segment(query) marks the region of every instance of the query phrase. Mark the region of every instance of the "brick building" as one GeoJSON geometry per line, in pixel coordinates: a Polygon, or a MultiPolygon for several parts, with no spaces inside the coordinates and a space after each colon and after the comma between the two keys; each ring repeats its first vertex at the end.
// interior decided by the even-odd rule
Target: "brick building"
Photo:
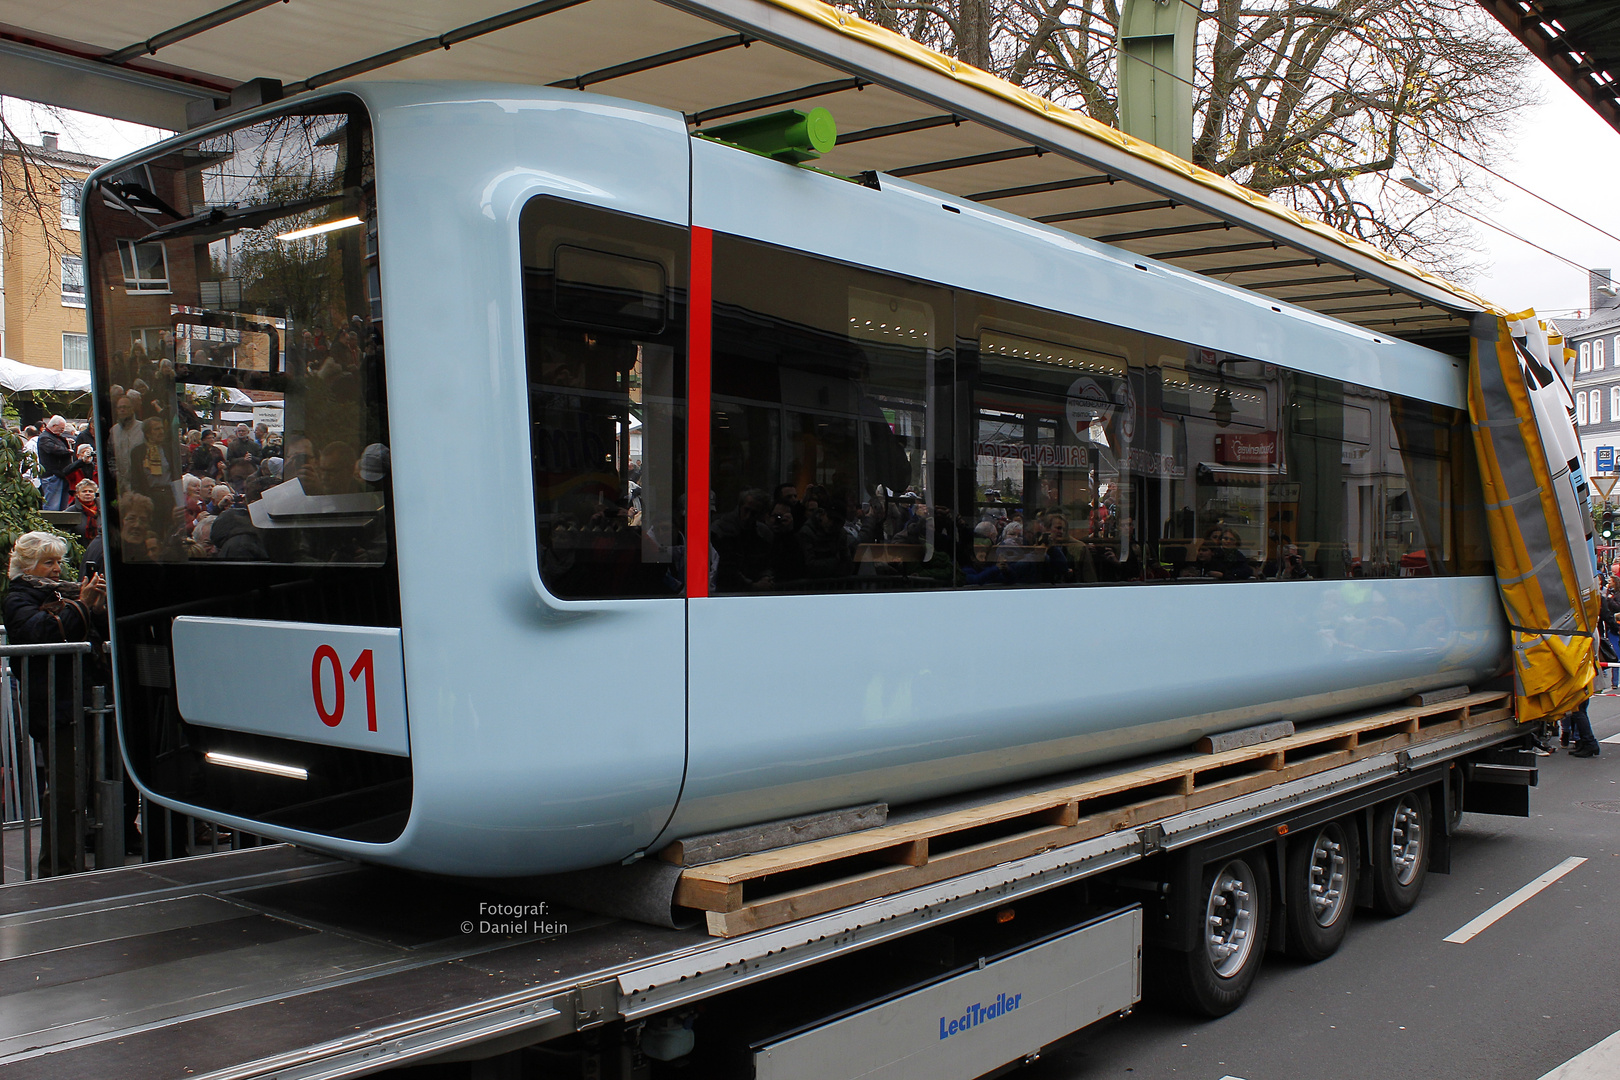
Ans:
{"type": "Polygon", "coordinates": [[[80,250],[80,195],[85,178],[106,159],[60,150],[55,133],[45,133],[39,146],[21,146],[10,141],[0,142],[0,355],[46,369],[89,369],[89,359],[85,312],[85,276],[80,250]]]}

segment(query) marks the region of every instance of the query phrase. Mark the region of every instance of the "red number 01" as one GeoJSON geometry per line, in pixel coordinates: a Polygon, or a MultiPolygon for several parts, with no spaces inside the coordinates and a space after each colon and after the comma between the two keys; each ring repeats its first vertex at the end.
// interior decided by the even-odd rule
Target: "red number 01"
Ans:
{"type": "MultiPolygon", "coordinates": [[[[312,661],[311,675],[313,700],[319,718],[327,727],[336,727],[343,721],[346,706],[342,664],[335,649],[329,645],[321,645],[315,651],[312,661]],[[331,665],[335,702],[333,709],[327,708],[323,685],[323,664],[331,665]]],[[[368,727],[371,732],[377,731],[377,720],[372,649],[362,650],[354,665],[347,671],[350,681],[358,681],[364,676],[368,727]]]]}

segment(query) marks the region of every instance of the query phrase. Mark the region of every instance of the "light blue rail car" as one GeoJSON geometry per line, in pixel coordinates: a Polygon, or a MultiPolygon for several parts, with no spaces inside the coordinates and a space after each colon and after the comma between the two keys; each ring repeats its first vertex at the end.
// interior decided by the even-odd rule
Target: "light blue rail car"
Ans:
{"type": "Polygon", "coordinates": [[[105,479],[123,517],[108,542],[124,754],[144,792],[166,806],[363,860],[449,874],[528,875],[624,861],[681,836],[859,802],[912,800],[1159,750],[1266,719],[1318,717],[1500,674],[1507,652],[1466,432],[1461,361],[888,176],[863,185],[692,136],[681,115],[589,94],[512,85],[356,83],[287,113],[257,111],[103,168],[84,203],[105,479]],[[179,464],[200,396],[186,387],[228,388],[281,415],[280,475],[265,472],[271,443],[220,464],[241,474],[239,505],[213,516],[207,544],[167,526],[190,517],[179,464]],[[139,402],[114,397],[152,371],[139,402]]]}

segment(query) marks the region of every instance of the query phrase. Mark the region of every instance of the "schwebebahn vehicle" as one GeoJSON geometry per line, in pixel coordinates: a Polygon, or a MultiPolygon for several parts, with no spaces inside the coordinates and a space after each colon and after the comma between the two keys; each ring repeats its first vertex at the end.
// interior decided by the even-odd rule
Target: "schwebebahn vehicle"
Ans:
{"type": "Polygon", "coordinates": [[[345,857],[435,873],[489,877],[549,873],[632,860],[678,837],[870,801],[898,804],[1182,746],[1212,732],[1368,709],[1432,688],[1481,684],[1507,670],[1508,636],[1495,593],[1460,360],[885,175],[846,179],[724,127],[692,134],[680,114],[591,94],[507,84],[353,83],[191,132],[99,170],[84,196],[86,262],[104,476],[116,524],[107,535],[122,746],[134,778],[159,804],[345,857]],[[187,488],[185,431],[235,411],[280,427],[279,464],[257,445],[229,448],[219,479],[241,493],[201,539],[176,535],[213,496],[187,488]]]}
{"type": "MultiPolygon", "coordinates": [[[[812,109],[715,126],[632,101],[509,83],[343,83],[210,123],[96,172],[82,200],[120,739],[131,774],[155,803],[295,845],[221,854],[165,874],[135,867],[0,890],[0,921],[19,935],[18,971],[53,967],[63,941],[118,943],[105,979],[139,979],[132,1007],[111,1007],[103,979],[20,989],[0,1013],[0,1061],[60,1074],[348,1076],[406,1063],[494,1059],[581,1075],[818,1076],[979,1076],[1138,1003],[1146,978],[1206,1015],[1237,1007],[1270,949],[1315,961],[1334,952],[1358,907],[1400,915],[1448,858],[1461,810],[1525,814],[1536,771],[1510,703],[1509,648],[1466,407],[1458,292],[1429,348],[989,208],[1011,189],[953,196],[886,174],[818,172],[831,118],[812,109]],[[822,864],[801,843],[754,857],[789,869],[764,878],[686,855],[734,829],[746,841],[889,803],[889,825],[828,838],[822,864]],[[619,893],[651,866],[704,925],[646,925],[555,906],[585,879],[619,893]],[[180,927],[193,943],[180,978],[168,952],[145,943],[180,927]],[[185,433],[222,427],[221,460],[185,433]],[[535,920],[479,928],[489,906],[535,920]],[[236,420],[272,428],[274,439],[237,438],[236,420]],[[1190,748],[1218,732],[1254,746],[1190,748]]],[[[1367,262],[1311,233],[1297,256],[1367,262]]],[[[1557,403],[1541,399],[1534,440],[1556,441],[1557,403]]],[[[1033,184],[1099,191],[1113,173],[1033,184]]]]}

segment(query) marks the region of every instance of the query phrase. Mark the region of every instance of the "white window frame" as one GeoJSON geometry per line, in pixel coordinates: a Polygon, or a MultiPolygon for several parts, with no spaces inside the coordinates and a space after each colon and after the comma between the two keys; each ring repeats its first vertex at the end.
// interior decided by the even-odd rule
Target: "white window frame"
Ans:
{"type": "Polygon", "coordinates": [[[161,333],[170,328],[161,326],[154,326],[150,327],[135,327],[130,330],[130,341],[131,347],[138,342],[143,345],[149,356],[156,357],[161,349],[160,341],[161,333]]]}
{"type": "Polygon", "coordinates": [[[1588,422],[1587,396],[1585,392],[1580,392],[1575,395],[1576,407],[1576,422],[1577,426],[1586,426],[1588,422]]]}
{"type": "Polygon", "coordinates": [[[62,332],[62,370],[90,370],[88,333],[62,332]],[[70,365],[70,356],[75,362],[70,365]]]}
{"type": "Polygon", "coordinates": [[[166,245],[158,242],[143,244],[129,240],[118,240],[120,259],[126,290],[132,293],[167,293],[171,291],[167,259],[166,245]],[[140,246],[155,247],[162,253],[163,267],[161,279],[132,277],[131,273],[138,273],[138,263],[136,259],[136,249],[140,246]]]}
{"type": "Polygon", "coordinates": [[[60,275],[62,305],[68,307],[85,307],[85,269],[82,255],[62,255],[60,259],[59,271],[60,275]],[[77,291],[69,291],[69,264],[77,264],[77,291]]]}
{"type": "Polygon", "coordinates": [[[1592,390],[1589,395],[1589,422],[1594,425],[1602,423],[1603,409],[1602,405],[1603,397],[1601,390],[1592,390]]]}
{"type": "Polygon", "coordinates": [[[1620,419],[1620,385],[1616,385],[1610,387],[1610,398],[1609,413],[1612,420],[1620,419]]]}
{"type": "Polygon", "coordinates": [[[1583,373],[1587,372],[1591,370],[1591,346],[1590,342],[1581,342],[1578,347],[1578,372],[1583,373]]]}
{"type": "Polygon", "coordinates": [[[75,177],[63,177],[59,189],[61,203],[60,224],[62,229],[76,231],[80,229],[80,215],[84,186],[84,179],[75,177]]]}
{"type": "Polygon", "coordinates": [[[1605,339],[1597,339],[1592,342],[1592,368],[1594,371],[1599,370],[1603,370],[1605,366],[1605,339]]]}

